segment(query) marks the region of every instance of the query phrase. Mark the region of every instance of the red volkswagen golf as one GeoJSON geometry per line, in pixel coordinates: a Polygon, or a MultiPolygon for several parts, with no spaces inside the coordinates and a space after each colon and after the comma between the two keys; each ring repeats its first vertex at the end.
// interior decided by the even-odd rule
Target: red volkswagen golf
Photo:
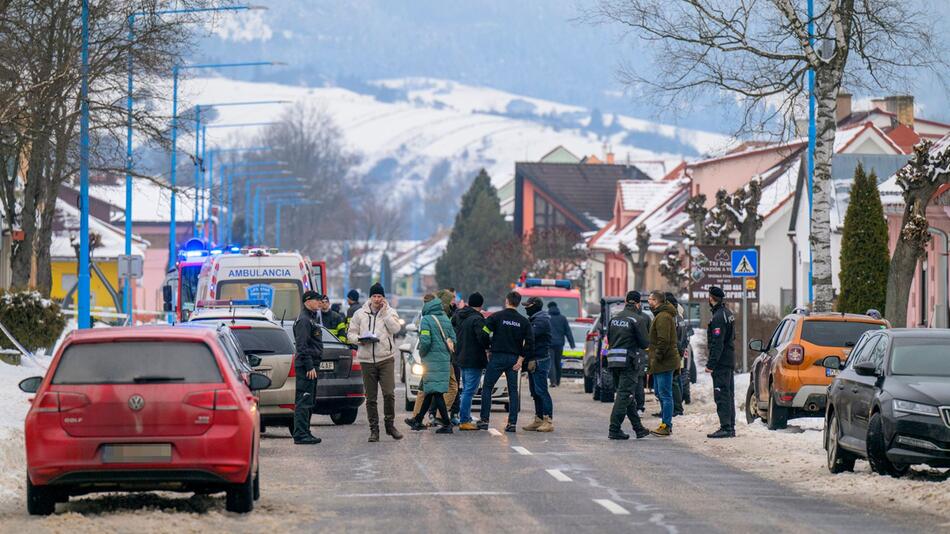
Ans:
{"type": "Polygon", "coordinates": [[[27,469],[27,509],[31,515],[53,514],[56,502],[67,502],[70,496],[96,492],[162,490],[211,493],[226,491],[226,509],[238,513],[250,512],[259,494],[258,458],[260,435],[256,398],[252,392],[269,387],[268,377],[253,373],[226,342],[227,328],[136,327],[86,330],[70,334],[55,355],[46,376],[26,379],[19,385],[23,391],[36,394],[25,422],[27,469]]]}

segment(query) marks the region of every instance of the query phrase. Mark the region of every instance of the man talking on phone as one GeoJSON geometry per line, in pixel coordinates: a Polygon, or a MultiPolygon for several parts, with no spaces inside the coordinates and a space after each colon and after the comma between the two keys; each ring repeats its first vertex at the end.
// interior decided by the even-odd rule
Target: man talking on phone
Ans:
{"type": "Polygon", "coordinates": [[[296,357],[294,361],[296,376],[295,386],[294,425],[293,439],[295,444],[307,445],[320,443],[321,439],[313,436],[310,430],[310,420],[315,401],[317,381],[317,371],[323,353],[322,328],[320,323],[321,295],[314,291],[308,291],[303,294],[303,308],[293,327],[296,349],[296,357]]]}

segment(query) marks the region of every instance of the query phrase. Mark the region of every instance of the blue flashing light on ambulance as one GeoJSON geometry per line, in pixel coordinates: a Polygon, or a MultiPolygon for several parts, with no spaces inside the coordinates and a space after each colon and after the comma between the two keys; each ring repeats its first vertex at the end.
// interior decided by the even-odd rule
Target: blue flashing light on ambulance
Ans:
{"type": "Polygon", "coordinates": [[[571,280],[561,279],[530,278],[523,274],[517,286],[516,291],[521,294],[523,299],[530,297],[538,297],[542,299],[546,307],[549,302],[555,302],[563,315],[570,320],[581,318],[586,316],[580,291],[574,288],[571,280]]]}

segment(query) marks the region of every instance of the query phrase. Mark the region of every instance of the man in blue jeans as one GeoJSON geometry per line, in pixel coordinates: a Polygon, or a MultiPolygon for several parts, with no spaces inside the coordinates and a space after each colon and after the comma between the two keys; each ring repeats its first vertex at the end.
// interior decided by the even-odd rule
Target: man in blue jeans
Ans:
{"type": "Polygon", "coordinates": [[[534,354],[534,342],[531,325],[525,317],[516,310],[521,302],[521,295],[516,292],[511,292],[506,296],[505,309],[490,316],[487,320],[484,328],[485,332],[491,335],[490,354],[482,387],[483,399],[480,408],[480,420],[475,424],[479,430],[488,429],[491,408],[490,395],[501,374],[505,374],[508,386],[509,410],[506,432],[516,432],[517,417],[520,409],[518,393],[518,374],[525,360],[525,356],[534,354]]]}
{"type": "MultiPolygon", "coordinates": [[[[461,371],[460,420],[460,430],[471,431],[478,429],[471,416],[471,407],[474,396],[480,382],[482,373],[488,363],[487,352],[490,345],[490,338],[485,329],[485,319],[481,312],[484,300],[481,294],[476,292],[470,295],[467,301],[468,305],[457,311],[453,316],[453,320],[457,327],[457,333],[456,362],[461,371]]],[[[490,402],[490,394],[484,402],[490,402]]]]}
{"type": "Polygon", "coordinates": [[[524,304],[525,310],[530,319],[534,341],[534,353],[529,355],[525,364],[528,374],[529,389],[535,405],[535,417],[533,422],[522,428],[527,431],[550,432],[554,430],[553,423],[553,402],[548,389],[548,380],[552,358],[549,353],[551,341],[551,320],[548,312],[543,311],[543,301],[538,297],[530,297],[524,304]]]}
{"type": "Polygon", "coordinates": [[[652,310],[655,316],[651,324],[649,336],[649,365],[653,380],[654,387],[660,400],[662,421],[658,428],[650,433],[663,437],[672,435],[673,401],[672,385],[673,373],[680,367],[681,363],[678,347],[676,329],[676,317],[677,311],[671,303],[667,302],[665,294],[660,291],[653,291],[648,299],[652,310]]]}

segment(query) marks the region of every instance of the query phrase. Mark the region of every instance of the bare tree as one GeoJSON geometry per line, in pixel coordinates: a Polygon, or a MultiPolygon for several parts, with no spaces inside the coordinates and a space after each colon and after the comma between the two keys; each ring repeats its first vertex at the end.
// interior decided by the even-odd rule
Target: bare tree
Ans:
{"type": "Polygon", "coordinates": [[[916,68],[928,68],[936,72],[947,65],[939,22],[927,8],[927,2],[908,2],[904,0],[818,0],[814,18],[809,20],[804,3],[791,0],[601,0],[589,19],[622,24],[648,44],[645,48],[652,54],[658,72],[646,74],[628,68],[624,74],[625,82],[656,97],[667,109],[686,108],[706,95],[738,100],[744,111],[738,133],[748,135],[766,132],[788,134],[799,104],[809,91],[808,71],[813,70],[817,133],[815,152],[811,243],[815,294],[814,308],[818,311],[831,311],[833,304],[830,213],[831,165],[836,129],[835,115],[837,94],[844,83],[853,88],[906,88],[916,68]]]}
{"type": "Polygon", "coordinates": [[[651,236],[645,225],[642,223],[636,226],[636,252],[626,244],[621,242],[619,246],[619,251],[630,263],[633,268],[634,276],[634,287],[640,290],[646,290],[646,273],[648,265],[647,261],[647,257],[651,236]]]}
{"type": "Polygon", "coordinates": [[[950,183],[950,137],[945,137],[936,145],[930,141],[924,141],[915,146],[913,156],[907,165],[898,171],[896,178],[903,195],[904,209],[900,234],[890,264],[885,305],[885,314],[893,326],[907,327],[907,302],[918,260],[926,254],[926,247],[931,239],[929,232],[930,225],[926,217],[926,209],[940,189],[950,183]]]}
{"type": "Polygon", "coordinates": [[[527,247],[529,270],[537,276],[545,278],[566,279],[574,279],[580,274],[580,269],[587,259],[586,249],[582,246],[583,240],[579,233],[565,226],[557,226],[549,228],[540,228],[533,231],[528,239],[527,247]]]}

